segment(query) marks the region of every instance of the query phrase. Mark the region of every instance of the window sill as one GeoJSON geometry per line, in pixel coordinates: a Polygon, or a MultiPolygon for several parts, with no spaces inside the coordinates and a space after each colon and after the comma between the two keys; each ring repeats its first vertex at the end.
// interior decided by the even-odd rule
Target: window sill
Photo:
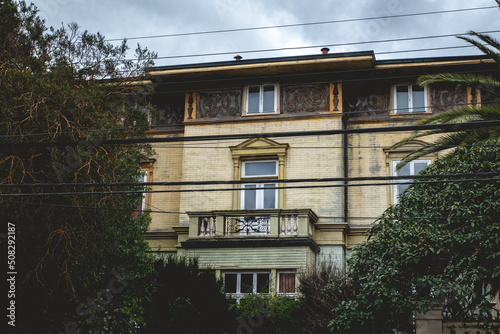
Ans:
{"type": "Polygon", "coordinates": [[[389,113],[389,116],[399,116],[416,115],[422,115],[433,114],[433,112],[431,111],[426,111],[424,112],[411,112],[393,113],[389,113]]]}
{"type": "Polygon", "coordinates": [[[260,117],[272,115],[278,115],[281,113],[279,112],[275,112],[271,113],[258,113],[246,114],[242,114],[242,117],[260,117]]]}

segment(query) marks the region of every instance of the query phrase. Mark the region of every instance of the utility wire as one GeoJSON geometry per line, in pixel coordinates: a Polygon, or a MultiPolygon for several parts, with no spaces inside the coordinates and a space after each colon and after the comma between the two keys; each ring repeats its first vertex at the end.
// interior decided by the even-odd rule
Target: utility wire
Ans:
{"type": "MultiPolygon", "coordinates": [[[[158,190],[119,191],[79,192],[61,192],[39,193],[16,193],[0,194],[0,197],[9,197],[48,196],[89,195],[101,195],[124,194],[164,193],[176,193],[199,192],[239,191],[244,191],[249,189],[241,188],[236,188],[228,188],[190,189],[158,190]]],[[[382,186],[393,185],[401,185],[406,184],[410,185],[417,184],[435,184],[452,182],[455,183],[471,182],[494,181],[500,181],[500,178],[475,178],[469,179],[447,180],[417,181],[407,180],[410,178],[414,178],[414,176],[407,176],[406,181],[402,181],[382,183],[360,183],[356,184],[352,183],[321,185],[291,186],[283,186],[269,187],[265,189],[303,189],[326,188],[349,187],[382,186]]],[[[279,180],[267,180],[268,183],[279,183],[279,180]]]]}
{"type": "Polygon", "coordinates": [[[372,17],[359,18],[325,21],[302,23],[258,27],[240,28],[218,30],[180,33],[156,35],[152,35],[133,37],[117,38],[107,39],[108,42],[115,41],[129,40],[148,39],[174,37],[178,37],[209,34],[229,33],[238,32],[284,28],[330,24],[344,23],[374,20],[396,18],[419,16],[440,14],[458,12],[473,11],[499,8],[496,6],[487,6],[483,7],[468,8],[448,10],[425,12],[404,14],[388,15],[372,17]]]}
{"type": "MultiPolygon", "coordinates": [[[[412,41],[428,39],[445,38],[450,37],[465,36],[469,34],[465,33],[460,33],[458,34],[449,34],[426,36],[409,37],[405,38],[390,39],[370,41],[366,41],[342,43],[327,44],[293,47],[288,47],[267,49],[238,51],[208,53],[184,55],[164,56],[155,58],[155,60],[167,59],[190,58],[198,57],[217,56],[226,55],[260,53],[267,52],[290,51],[290,50],[315,49],[327,46],[330,47],[343,47],[347,46],[371,44],[400,42],[407,41],[412,41]]],[[[489,31],[478,32],[481,34],[488,34],[500,32],[500,30],[493,30],[489,31]]],[[[134,61],[139,59],[129,59],[134,61]]]]}
{"type": "Polygon", "coordinates": [[[122,187],[139,186],[143,187],[158,186],[188,186],[211,185],[238,185],[250,183],[315,183],[338,182],[358,182],[365,181],[396,180],[421,179],[428,179],[439,178],[437,179],[449,178],[499,176],[500,172],[480,172],[478,173],[466,173],[436,174],[428,175],[428,174],[408,176],[378,176],[356,177],[317,178],[289,179],[259,179],[255,178],[243,180],[203,181],[162,182],[128,182],[82,183],[48,183],[40,184],[36,183],[22,184],[0,184],[0,188],[13,188],[11,187],[22,188],[30,187],[37,188],[60,187],[122,187]]]}
{"type": "MultiPolygon", "coordinates": [[[[398,126],[340,129],[327,130],[305,131],[281,132],[256,133],[240,134],[216,135],[194,136],[172,137],[166,137],[115,139],[105,139],[101,140],[99,145],[119,145],[130,144],[153,143],[176,142],[208,141],[237,140],[255,138],[275,138],[305,136],[318,136],[348,134],[370,133],[391,132],[398,132],[428,130],[441,130],[441,132],[450,132],[487,127],[491,127],[500,126],[500,120],[493,120],[491,121],[482,121],[462,123],[440,124],[398,126]]],[[[42,147],[48,147],[72,145],[76,145],[79,143],[72,141],[57,141],[55,142],[40,142],[36,143],[32,142],[22,143],[0,143],[0,148],[13,147],[19,148],[42,147]]]]}

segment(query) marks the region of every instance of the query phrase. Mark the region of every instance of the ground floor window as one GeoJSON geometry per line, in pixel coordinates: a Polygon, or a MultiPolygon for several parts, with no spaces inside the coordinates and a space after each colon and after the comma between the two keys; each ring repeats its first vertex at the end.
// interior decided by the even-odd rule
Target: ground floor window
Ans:
{"type": "Polygon", "coordinates": [[[278,288],[277,290],[279,294],[288,294],[295,295],[296,293],[296,273],[291,271],[285,271],[281,272],[282,271],[278,272],[278,288]]]}
{"type": "Polygon", "coordinates": [[[262,293],[266,294],[270,293],[270,284],[271,278],[270,271],[257,272],[224,272],[223,275],[225,293],[238,299],[250,294],[262,293]]]}
{"type": "Polygon", "coordinates": [[[288,270],[282,270],[242,271],[228,271],[222,272],[225,293],[230,297],[239,300],[251,294],[265,294],[276,293],[280,295],[296,296],[297,286],[297,275],[296,270],[292,269],[288,270]]]}

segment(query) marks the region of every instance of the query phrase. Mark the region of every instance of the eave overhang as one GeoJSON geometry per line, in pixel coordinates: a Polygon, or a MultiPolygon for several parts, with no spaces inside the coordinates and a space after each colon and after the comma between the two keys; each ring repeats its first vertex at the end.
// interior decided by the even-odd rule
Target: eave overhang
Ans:
{"type": "Polygon", "coordinates": [[[373,51],[367,52],[360,52],[329,54],[323,55],[305,56],[272,58],[226,62],[221,62],[200,64],[171,66],[154,68],[149,71],[149,75],[156,77],[162,77],[168,80],[174,80],[194,78],[231,77],[266,75],[277,75],[298,73],[319,72],[329,70],[351,69],[356,70],[372,68],[375,63],[375,57],[373,51]]]}

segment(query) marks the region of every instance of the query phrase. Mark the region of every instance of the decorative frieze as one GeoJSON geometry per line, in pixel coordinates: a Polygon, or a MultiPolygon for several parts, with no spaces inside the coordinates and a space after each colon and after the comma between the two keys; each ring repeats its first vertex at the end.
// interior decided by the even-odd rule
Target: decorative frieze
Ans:
{"type": "Polygon", "coordinates": [[[467,104],[467,87],[459,85],[444,84],[440,84],[431,86],[431,101],[432,111],[435,112],[445,111],[451,109],[467,104]]]}
{"type": "Polygon", "coordinates": [[[329,110],[329,84],[318,84],[316,85],[284,86],[282,89],[282,107],[283,113],[289,113],[293,114],[302,113],[324,112],[329,110]]]}
{"type": "Polygon", "coordinates": [[[374,114],[378,115],[385,114],[389,114],[389,91],[385,92],[376,93],[354,97],[354,96],[349,97],[348,101],[347,101],[349,117],[355,117],[368,116],[374,114]]]}
{"type": "Polygon", "coordinates": [[[180,126],[182,125],[183,117],[183,111],[179,108],[172,108],[167,105],[164,109],[151,115],[151,122],[153,126],[166,126],[164,127],[180,126]]]}
{"type": "Polygon", "coordinates": [[[221,90],[219,91],[207,91],[198,93],[197,106],[197,112],[198,110],[197,118],[205,119],[209,118],[220,119],[230,119],[238,117],[241,115],[241,104],[242,90],[221,90]]]}

